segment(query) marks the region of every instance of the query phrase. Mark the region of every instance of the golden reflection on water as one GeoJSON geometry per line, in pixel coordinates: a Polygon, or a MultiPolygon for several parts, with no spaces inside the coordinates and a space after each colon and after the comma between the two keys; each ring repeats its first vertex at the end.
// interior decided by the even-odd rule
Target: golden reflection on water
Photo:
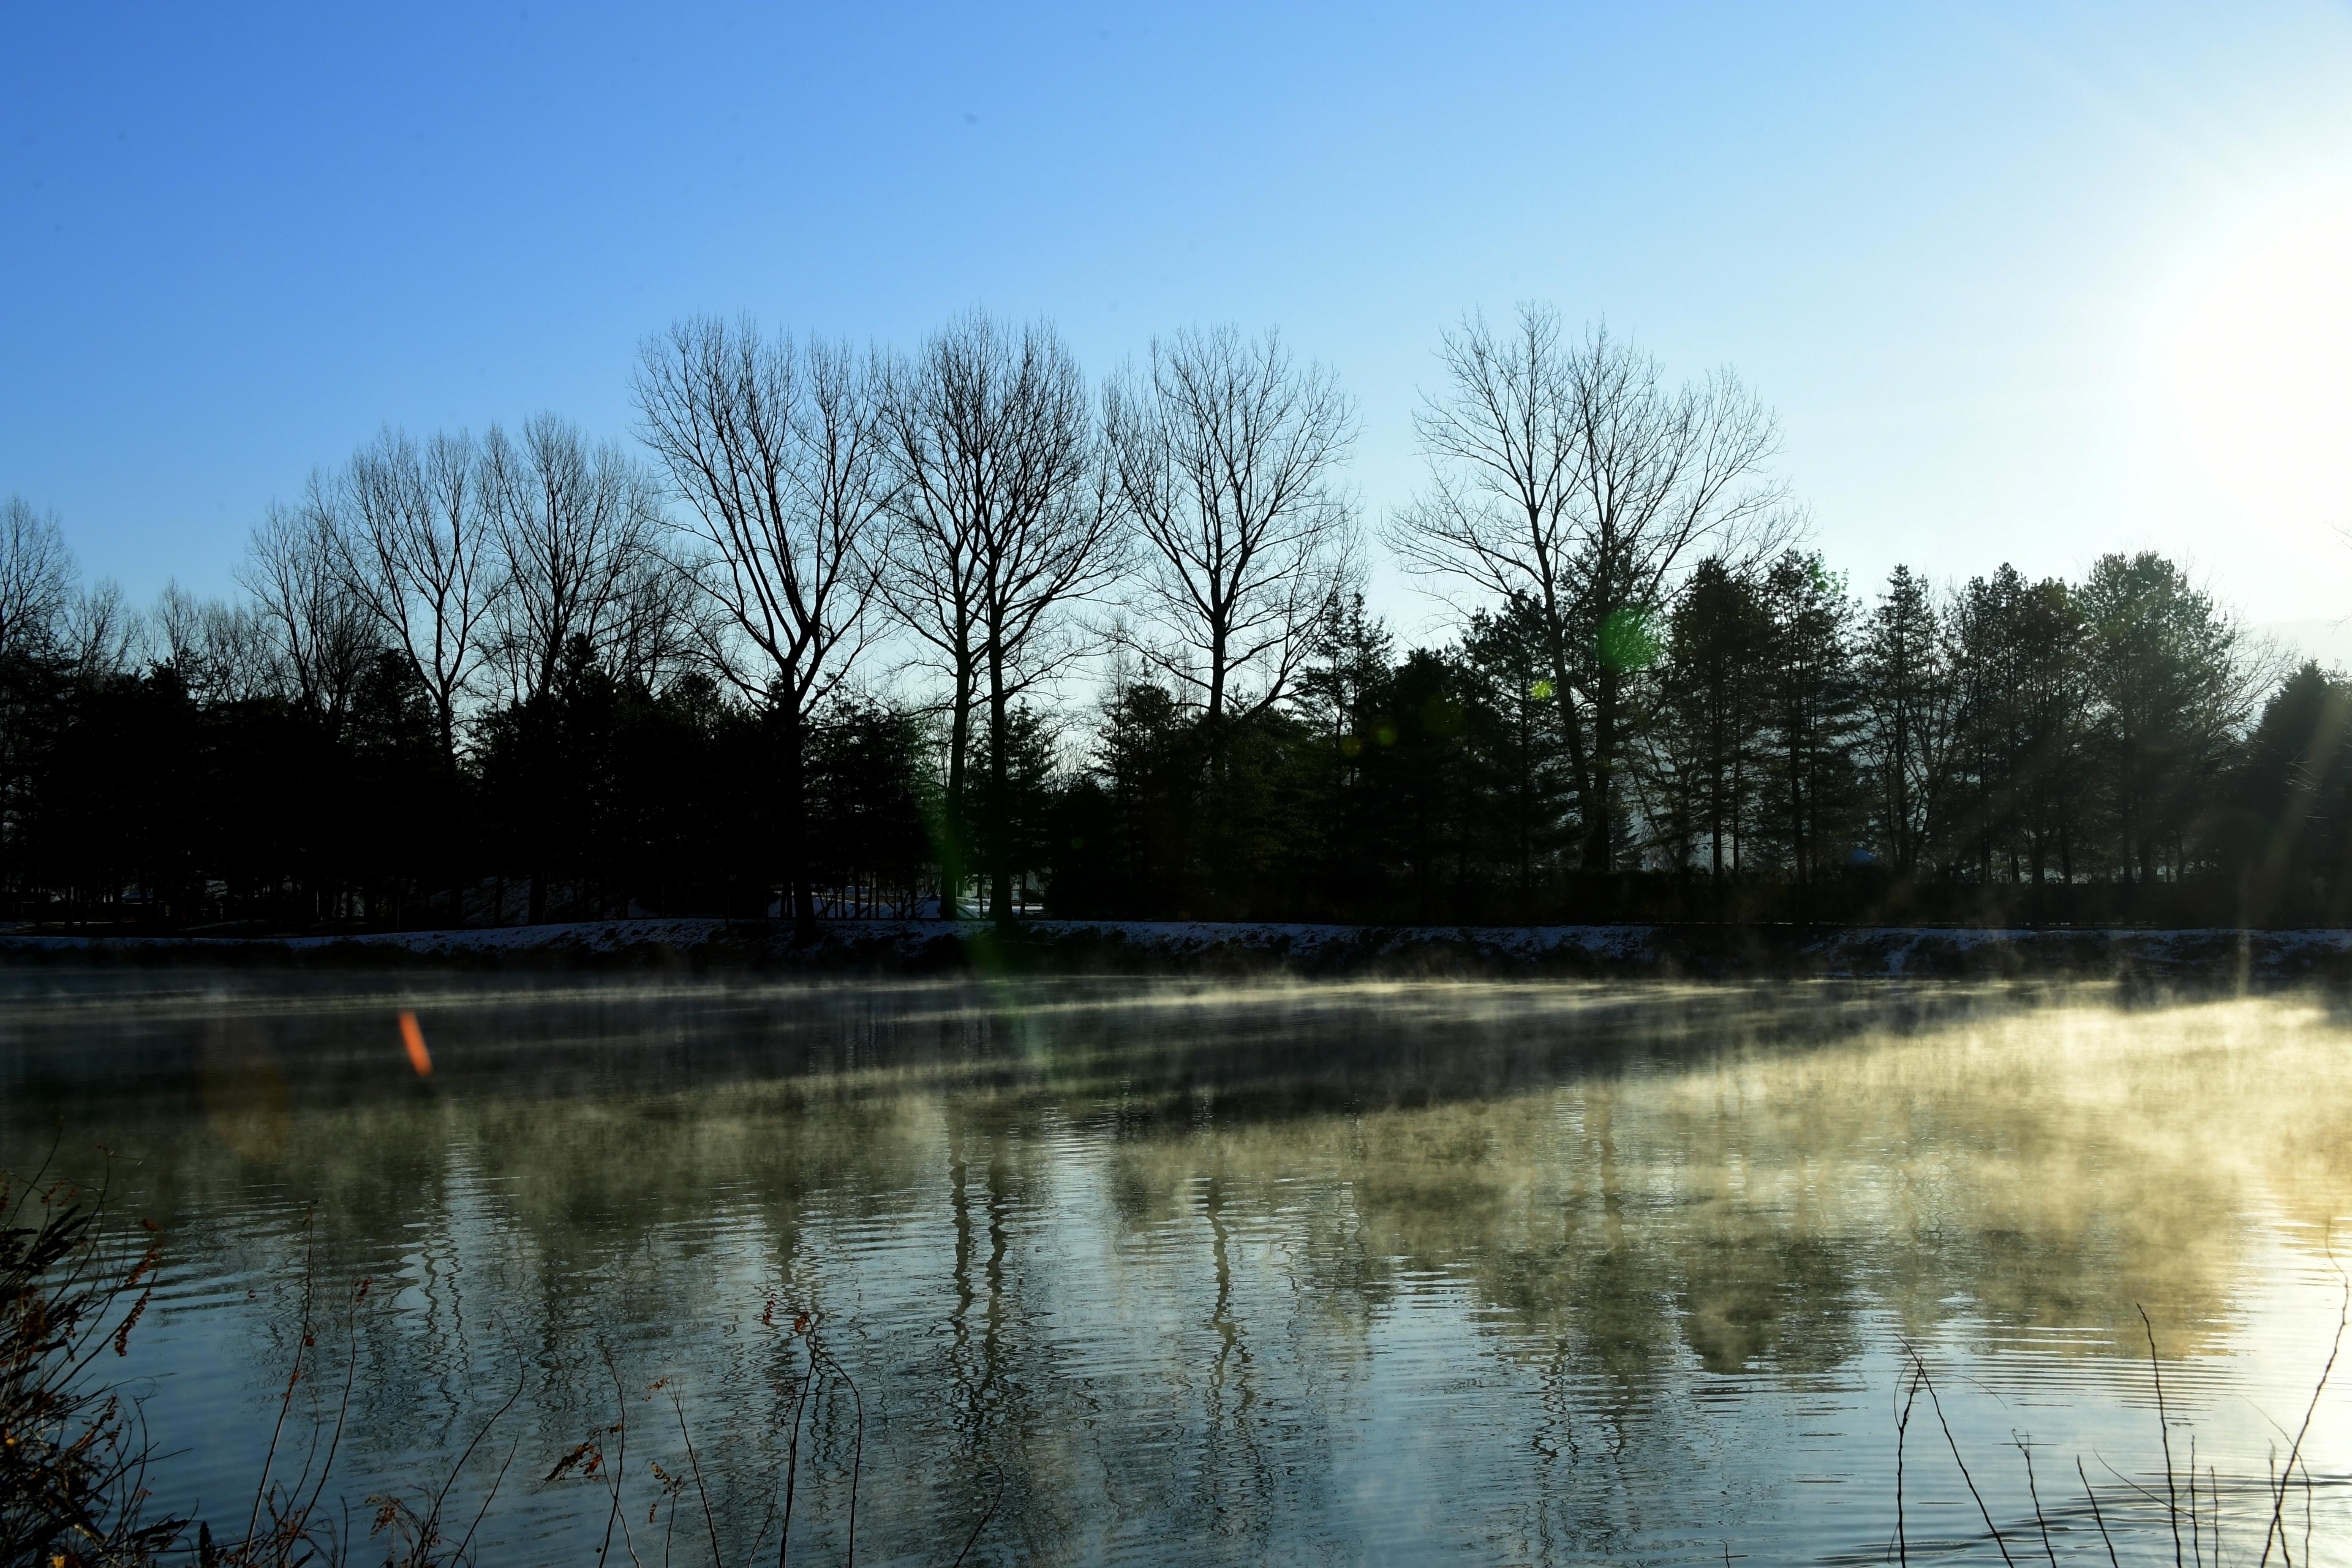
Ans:
{"type": "MultiPolygon", "coordinates": [[[[300,1266],[297,1210],[313,1202],[324,1268],[400,1280],[395,1304],[365,1327],[376,1389],[359,1464],[394,1473],[462,1430],[479,1388],[532,1369],[531,1443],[562,1453],[598,1408],[594,1344],[692,1387],[748,1519],[782,1352],[760,1310],[781,1294],[831,1324],[872,1405],[860,1554],[928,1562],[997,1485],[1010,1496],[992,1550],[1007,1560],[1587,1560],[1876,1552],[1887,1536],[1892,1357],[1908,1341],[1941,1358],[1968,1440],[1998,1446],[2021,1425],[2132,1464],[2149,1445],[2140,1307],[2158,1324],[2181,1410],[2221,1464],[2262,1467],[2260,1407],[2286,1420],[2324,1358],[2333,1321],[2325,1239],[2352,1194],[2352,1061],[2338,1016],[2298,998],[2132,1005],[2106,992],[1811,988],[999,984],[983,994],[955,988],[464,987],[436,995],[139,995],[19,1006],[6,1033],[12,1163],[61,1114],[136,1161],[138,1194],[178,1240],[183,1294],[164,1342],[256,1403],[300,1266]],[[110,1032],[145,1065],[137,1095],[67,1071],[59,1041],[110,1032]],[[435,1041],[429,1084],[400,1060],[390,1020],[412,1006],[435,1041]]],[[[810,1476],[812,1552],[836,1531],[846,1470],[834,1427],[810,1476]]],[[[516,1497],[517,1539],[566,1530],[563,1499],[516,1497]]],[[[2341,1471],[2344,1422],[2328,1404],[2314,1468],[2341,1471]]]]}

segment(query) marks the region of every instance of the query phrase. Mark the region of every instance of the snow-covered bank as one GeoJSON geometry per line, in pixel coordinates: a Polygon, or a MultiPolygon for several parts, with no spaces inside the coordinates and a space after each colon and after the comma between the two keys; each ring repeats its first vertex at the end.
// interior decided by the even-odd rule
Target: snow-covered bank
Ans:
{"type": "Polygon", "coordinates": [[[1030,921],[1010,941],[982,923],[922,921],[826,921],[815,944],[793,946],[788,927],[769,922],[669,919],[316,937],[248,938],[0,936],[0,961],[549,967],[675,966],[817,973],[917,973],[971,969],[1085,973],[1293,972],[1303,976],[1348,974],[1550,976],[2049,976],[2260,983],[2352,981],[2352,931],[1830,929],[1685,926],[1385,927],[1238,922],[1030,921]]]}

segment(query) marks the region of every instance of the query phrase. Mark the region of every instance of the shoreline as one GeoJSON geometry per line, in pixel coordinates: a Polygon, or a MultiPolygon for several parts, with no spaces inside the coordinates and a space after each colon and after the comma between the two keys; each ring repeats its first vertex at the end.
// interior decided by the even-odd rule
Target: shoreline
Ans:
{"type": "Polygon", "coordinates": [[[1008,941],[982,921],[826,921],[815,943],[795,947],[783,922],[710,919],[641,919],[493,928],[279,937],[0,935],[0,964],[268,966],[314,968],[683,969],[825,975],[1021,972],[1048,974],[1294,974],[1300,978],[2050,978],[2271,985],[2352,983],[2352,930],[1871,928],[1772,926],[1354,926],[1269,922],[1031,921],[1008,941]]]}

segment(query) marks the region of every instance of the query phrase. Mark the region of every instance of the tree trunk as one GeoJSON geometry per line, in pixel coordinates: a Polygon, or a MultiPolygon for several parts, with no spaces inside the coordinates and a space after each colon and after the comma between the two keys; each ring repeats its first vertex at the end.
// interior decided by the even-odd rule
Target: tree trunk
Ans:
{"type": "Polygon", "coordinates": [[[1790,768],[1791,852],[1798,921],[1802,924],[1810,921],[1810,869],[1804,795],[1802,781],[1802,748],[1801,742],[1790,745],[1790,768]]]}
{"type": "Polygon", "coordinates": [[[961,918],[963,887],[967,866],[963,847],[963,827],[967,819],[968,755],[973,692],[972,670],[967,660],[956,668],[951,706],[947,793],[939,837],[940,917],[951,921],[961,918]]]}
{"type": "Polygon", "coordinates": [[[1604,662],[1594,695],[1594,730],[1591,757],[1593,808],[1587,821],[1584,861],[1587,868],[1606,871],[1613,870],[1613,786],[1615,724],[1618,706],[1617,677],[1604,662]]]}
{"type": "Polygon", "coordinates": [[[1724,799],[1725,779],[1724,695],[1721,674],[1717,670],[1710,675],[1708,751],[1709,779],[1708,791],[1708,817],[1711,844],[1711,895],[1713,917],[1717,924],[1723,923],[1725,898],[1725,842],[1724,799]]]}
{"type": "Polygon", "coordinates": [[[989,658],[989,715],[991,749],[988,805],[992,835],[990,878],[990,897],[997,924],[1009,928],[1016,921],[1012,899],[1011,835],[1008,816],[1007,698],[1004,689],[1002,654],[992,637],[989,658]]]}
{"type": "Polygon", "coordinates": [[[793,943],[804,946],[816,941],[817,930],[807,851],[807,800],[804,735],[806,719],[789,674],[781,714],[782,732],[782,780],[783,787],[783,819],[781,837],[785,866],[785,900],[793,924],[793,943]]]}
{"type": "Polygon", "coordinates": [[[1588,825],[1595,815],[1591,796],[1592,784],[1575,704],[1568,680],[1564,642],[1558,633],[1555,616],[1548,647],[1553,682],[1553,700],[1570,763],[1571,780],[1580,814],[1588,825]]]}

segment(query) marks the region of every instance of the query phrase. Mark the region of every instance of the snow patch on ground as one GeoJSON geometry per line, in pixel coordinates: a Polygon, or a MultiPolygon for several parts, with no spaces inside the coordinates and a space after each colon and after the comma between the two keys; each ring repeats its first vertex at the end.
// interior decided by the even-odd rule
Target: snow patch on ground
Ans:
{"type": "Polygon", "coordinates": [[[823,921],[816,943],[795,947],[782,922],[708,919],[635,919],[525,926],[278,938],[0,936],[0,957],[117,957],[162,961],[531,963],[669,961],[808,970],[953,968],[1008,962],[1043,970],[1286,969],[1307,974],[1348,973],[1722,976],[1793,974],[1853,977],[2140,973],[2214,979],[2352,979],[2352,930],[2259,932],[2141,930],[1592,926],[1363,926],[1286,922],[1032,921],[1024,923],[1012,951],[986,922],[898,920],[823,921]]]}

